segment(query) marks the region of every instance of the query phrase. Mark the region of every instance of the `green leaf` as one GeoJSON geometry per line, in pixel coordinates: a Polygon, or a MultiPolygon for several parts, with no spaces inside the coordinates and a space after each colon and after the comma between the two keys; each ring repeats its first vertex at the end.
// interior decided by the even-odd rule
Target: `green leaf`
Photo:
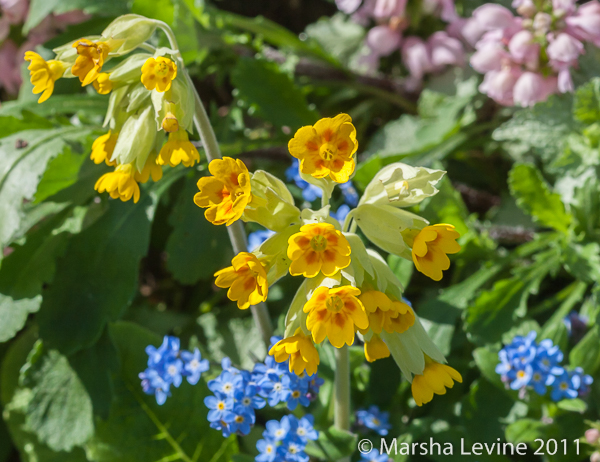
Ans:
{"type": "Polygon", "coordinates": [[[0,294],[0,342],[4,342],[11,339],[23,328],[30,313],[34,313],[38,311],[42,301],[41,295],[28,299],[15,300],[11,297],[0,294]]]}
{"type": "Polygon", "coordinates": [[[533,444],[538,438],[546,439],[553,430],[556,431],[556,425],[551,426],[539,420],[531,419],[521,419],[509,425],[506,429],[505,435],[507,441],[516,444],[523,442],[533,444]]]}
{"type": "Polygon", "coordinates": [[[591,124],[600,121],[600,78],[595,78],[578,88],[575,94],[573,109],[573,114],[576,119],[585,124],[591,124]]]}
{"type": "Polygon", "coordinates": [[[97,422],[95,435],[86,447],[89,457],[96,462],[155,462],[161,460],[229,461],[233,454],[238,452],[235,436],[225,440],[219,432],[210,428],[206,416],[208,411],[203,402],[204,398],[209,394],[206,384],[202,379],[195,387],[185,382],[178,388],[171,388],[172,395],[163,406],[157,405],[153,396],[145,395],[142,390],[138,374],[146,368],[147,362],[146,345],[160,345],[161,338],[131,323],[119,322],[110,326],[110,334],[118,351],[121,367],[119,374],[115,379],[115,397],[108,420],[97,422]]]}
{"type": "Polygon", "coordinates": [[[141,15],[149,18],[161,20],[168,24],[172,24],[174,19],[174,6],[172,0],[134,0],[131,9],[131,13],[141,15]]]}
{"type": "Polygon", "coordinates": [[[280,71],[276,63],[247,58],[241,58],[232,72],[231,79],[233,84],[239,91],[239,97],[255,107],[260,115],[268,121],[277,126],[289,126],[293,131],[305,125],[312,125],[318,118],[318,114],[308,108],[304,95],[288,75],[280,71]]]}
{"type": "Polygon", "coordinates": [[[461,417],[470,440],[474,442],[494,442],[503,436],[504,430],[502,423],[502,419],[508,415],[513,405],[513,401],[508,395],[498,392],[495,387],[484,379],[480,379],[472,384],[469,394],[463,400],[461,411],[461,417]],[[494,395],[494,399],[489,398],[494,395]]]}
{"type": "Polygon", "coordinates": [[[539,171],[531,164],[517,164],[511,171],[509,177],[509,185],[511,190],[511,194],[515,197],[519,206],[527,213],[533,216],[535,220],[543,226],[551,227],[559,231],[566,232],[571,224],[572,216],[566,211],[559,194],[550,192],[549,187],[543,179],[539,171]]]}
{"type": "MultiPolygon", "coordinates": [[[[397,392],[401,380],[400,371],[391,357],[389,357],[373,362],[370,367],[368,390],[368,403],[385,407],[391,402],[397,392]]],[[[364,358],[364,354],[361,350],[360,352],[364,358]]]]}
{"type": "Polygon", "coordinates": [[[591,283],[600,280],[600,245],[596,242],[583,245],[570,242],[566,248],[564,253],[565,267],[576,279],[591,283]]]}
{"type": "MultiPolygon", "coordinates": [[[[2,138],[24,130],[45,129],[49,129],[53,127],[52,122],[29,111],[23,111],[21,119],[13,116],[0,116],[0,124],[3,128],[0,134],[0,138],[2,138]]],[[[3,104],[2,108],[4,108],[3,104]]]]}
{"type": "Polygon", "coordinates": [[[569,362],[571,367],[582,367],[586,374],[593,375],[600,367],[600,326],[595,325],[571,351],[569,357],[569,362]]]}
{"type": "Polygon", "coordinates": [[[126,4],[118,0],[95,0],[91,2],[88,0],[31,0],[29,11],[25,24],[23,28],[23,33],[26,34],[32,29],[42,22],[49,14],[60,14],[76,10],[82,10],[87,13],[109,16],[116,16],[127,13],[127,9],[126,4]]]}
{"type": "Polygon", "coordinates": [[[502,389],[505,388],[499,375],[495,370],[500,361],[498,355],[500,349],[499,346],[491,345],[486,345],[488,346],[478,348],[473,351],[473,357],[477,366],[483,375],[489,382],[502,389]]]}
{"type": "Polygon", "coordinates": [[[80,153],[74,153],[68,146],[64,151],[52,160],[49,163],[38,186],[35,196],[35,202],[39,203],[58,192],[76,183],[81,167],[87,156],[80,153]]]}
{"type": "Polygon", "coordinates": [[[310,37],[314,38],[325,50],[339,62],[349,65],[352,58],[358,51],[363,43],[365,35],[365,29],[343,13],[338,13],[330,18],[322,18],[315,23],[309,25],[306,29],[306,34],[310,37]]]}
{"type": "Polygon", "coordinates": [[[387,260],[388,265],[393,272],[401,283],[402,287],[408,287],[411,278],[414,271],[414,266],[413,262],[398,256],[389,253],[387,260]]]}
{"type": "Polygon", "coordinates": [[[23,203],[32,199],[37,189],[40,177],[46,168],[47,163],[54,157],[63,152],[67,143],[80,141],[88,136],[90,129],[79,127],[68,126],[50,130],[30,130],[19,132],[10,136],[0,139],[0,215],[2,219],[0,223],[0,248],[6,246],[20,230],[24,209],[23,203]]]}
{"type": "Polygon", "coordinates": [[[227,319],[219,319],[212,313],[208,313],[198,317],[198,322],[202,329],[207,340],[207,344],[211,359],[219,361],[226,356],[230,358],[234,364],[238,365],[243,368],[251,370],[257,359],[263,359],[266,355],[266,348],[259,332],[251,317],[227,319]]]}
{"type": "Polygon", "coordinates": [[[565,399],[558,402],[557,406],[561,409],[572,412],[576,412],[582,414],[586,412],[588,408],[587,403],[581,399],[577,398],[573,399],[565,399]]]}
{"type": "Polygon", "coordinates": [[[24,111],[33,112],[40,117],[45,117],[77,113],[84,113],[88,115],[103,116],[106,112],[108,105],[108,100],[105,95],[87,94],[79,95],[55,95],[42,104],[37,104],[37,98],[32,101],[10,101],[2,104],[0,111],[0,116],[20,116],[24,111]]]}
{"type": "Polygon", "coordinates": [[[355,453],[357,448],[358,436],[350,432],[338,429],[332,426],[328,429],[320,432],[319,437],[317,441],[310,441],[305,450],[308,455],[325,460],[338,460],[351,455],[355,453]]]}
{"type": "Polygon", "coordinates": [[[22,370],[20,381],[23,389],[29,389],[25,423],[25,429],[36,434],[40,441],[56,451],[71,451],[74,446],[81,446],[93,435],[94,429],[92,407],[91,400],[79,378],[70,366],[67,359],[55,350],[47,351],[39,341],[30,354],[29,361],[22,370]]]}
{"type": "Polygon", "coordinates": [[[537,104],[533,107],[519,110],[506,122],[494,131],[493,136],[495,140],[515,143],[521,146],[523,153],[532,150],[544,159],[548,161],[554,160],[562,151],[568,134],[576,130],[580,124],[572,118],[572,97],[568,95],[553,95],[545,102],[537,104]]]}
{"type": "Polygon", "coordinates": [[[101,334],[107,321],[117,319],[132,300],[137,288],[139,262],[147,252],[154,209],[154,200],[145,193],[137,204],[130,202],[125,203],[115,200],[109,202],[108,210],[93,224],[71,239],[63,257],[58,263],[54,280],[45,294],[39,315],[40,335],[49,346],[69,355],[94,344],[101,334]]]}
{"type": "Polygon", "coordinates": [[[173,227],[173,231],[169,237],[166,246],[166,250],[168,255],[167,268],[177,280],[184,284],[196,284],[199,280],[212,278],[215,271],[230,265],[230,261],[233,256],[231,251],[226,228],[222,226],[216,226],[207,221],[204,215],[204,210],[195,205],[193,200],[194,194],[198,192],[196,177],[186,178],[185,185],[169,218],[169,224],[173,227]]]}

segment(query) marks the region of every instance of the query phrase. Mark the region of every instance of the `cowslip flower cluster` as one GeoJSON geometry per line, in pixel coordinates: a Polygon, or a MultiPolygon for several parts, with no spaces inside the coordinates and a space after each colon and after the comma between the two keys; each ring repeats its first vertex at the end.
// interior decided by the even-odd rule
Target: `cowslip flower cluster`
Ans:
{"type": "Polygon", "coordinates": [[[363,341],[366,360],[373,361],[392,355],[407,379],[412,382],[413,395],[418,405],[424,404],[462,379],[459,373],[445,364],[445,358],[427,335],[413,309],[403,301],[401,284],[379,253],[367,248],[356,232],[358,227],[372,243],[385,251],[413,261],[417,270],[437,281],[450,266],[448,255],[459,252],[458,234],[450,224],[430,224],[420,216],[403,210],[439,192],[434,186],[445,175],[443,171],[412,167],[401,163],[388,165],[375,176],[353,210],[347,210],[343,219],[332,217],[329,202],[336,185],[346,184],[354,173],[358,143],[355,128],[349,115],[341,114],[333,118],[323,118],[314,125],[300,128],[288,145],[290,154],[298,160],[298,176],[321,190],[321,210],[297,209],[292,195],[283,182],[265,171],[249,172],[242,161],[227,158],[212,161],[208,167],[212,175],[200,179],[194,202],[205,210],[205,218],[216,225],[229,225],[239,219],[258,224],[273,233],[251,251],[238,254],[232,261],[232,266],[216,272],[216,286],[228,289],[227,295],[241,310],[267,300],[269,287],[287,274],[304,278],[287,314],[284,338],[269,349],[277,363],[288,362],[290,374],[313,376],[320,362],[319,353],[315,345],[327,341],[337,349],[352,344],[358,339],[363,341]]]}
{"type": "Polygon", "coordinates": [[[471,59],[471,65],[477,71],[486,75],[479,89],[501,105],[510,106],[531,106],[546,99],[550,94],[571,92],[574,88],[570,70],[577,67],[579,56],[585,53],[584,44],[588,42],[600,47],[600,3],[595,0],[578,6],[574,0],[554,0],[550,2],[535,2],[531,0],[513,0],[512,6],[518,11],[516,17],[509,9],[497,4],[486,4],[476,9],[465,25],[476,50],[471,59]]]}
{"type": "Polygon", "coordinates": [[[415,90],[421,87],[423,78],[426,74],[437,73],[449,66],[462,66],[465,62],[465,51],[460,39],[452,34],[455,29],[451,26],[458,18],[453,0],[427,0],[421,3],[421,16],[429,16],[435,18],[438,30],[425,39],[416,35],[411,27],[411,18],[407,10],[407,0],[336,0],[337,7],[346,14],[352,14],[353,20],[365,26],[374,24],[367,34],[366,43],[369,53],[363,56],[360,62],[372,71],[377,70],[381,58],[390,55],[396,51],[400,51],[403,63],[410,74],[405,86],[410,90],[415,90]]]}
{"type": "Polygon", "coordinates": [[[381,411],[378,406],[372,405],[367,410],[361,409],[356,412],[356,424],[360,427],[372,430],[379,434],[381,436],[386,436],[391,428],[391,424],[389,422],[389,412],[381,411]]]}
{"type": "Polygon", "coordinates": [[[180,341],[177,337],[165,336],[163,342],[159,348],[149,345],[146,349],[148,357],[147,369],[138,375],[142,382],[143,391],[147,394],[154,395],[158,404],[163,405],[170,394],[170,386],[179,387],[184,377],[192,385],[197,384],[202,374],[210,369],[208,360],[202,358],[200,352],[197,348],[192,352],[180,349],[180,341]]]}
{"type": "MultiPolygon", "coordinates": [[[[289,410],[295,410],[300,405],[306,407],[316,396],[323,381],[315,373],[311,375],[305,374],[297,375],[289,371],[287,362],[278,363],[273,356],[267,356],[264,363],[256,363],[252,372],[238,369],[232,366],[229,358],[224,358],[222,362],[222,373],[215,379],[208,382],[208,387],[215,394],[205,398],[205,404],[209,409],[208,418],[211,427],[222,432],[224,438],[234,433],[245,435],[249,433],[256,420],[255,410],[260,409],[268,405],[272,407],[284,402],[289,410]]],[[[271,342],[277,343],[281,338],[274,337],[271,342]]]]}
{"type": "Polygon", "coordinates": [[[563,399],[573,399],[587,394],[593,381],[592,377],[585,374],[581,368],[576,368],[570,372],[560,365],[564,356],[558,346],[553,345],[552,341],[548,339],[536,342],[537,333],[533,331],[524,337],[516,336],[510,344],[505,346],[499,353],[500,362],[496,367],[496,372],[501,375],[503,381],[513,390],[519,390],[523,393],[530,388],[540,395],[545,395],[551,386],[550,396],[553,401],[559,401],[563,399]]]}
{"type": "Polygon", "coordinates": [[[308,462],[309,458],[304,451],[306,446],[309,441],[314,441],[318,439],[318,432],[314,428],[314,419],[312,415],[307,415],[299,419],[293,415],[286,415],[279,421],[275,420],[271,420],[266,423],[266,429],[263,433],[263,439],[258,441],[256,447],[260,453],[255,459],[256,462],[308,462]]]}
{"type": "Polygon", "coordinates": [[[194,94],[185,73],[177,72],[183,64],[178,50],[163,48],[156,49],[146,42],[158,28],[166,28],[164,23],[135,15],[117,17],[99,36],[84,37],[52,50],[57,56],[48,62],[32,50],[25,53],[34,94],[42,94],[37,102],[42,103],[53,95],[56,80],[63,78],[78,78],[83,86],[92,85],[99,94],[110,94],[104,125],[109,131],[95,140],[92,147],[91,159],[96,163],[114,167],[114,171],[100,176],[94,188],[100,193],[106,192],[114,199],[139,201],[141,194],[139,184],[148,182],[151,177],[154,182],[161,180],[163,173],[162,166],[168,165],[174,167],[180,164],[190,168],[201,159],[196,148],[190,141],[188,133],[193,130],[194,94]],[[117,58],[118,64],[111,66],[110,61],[117,58]]]}

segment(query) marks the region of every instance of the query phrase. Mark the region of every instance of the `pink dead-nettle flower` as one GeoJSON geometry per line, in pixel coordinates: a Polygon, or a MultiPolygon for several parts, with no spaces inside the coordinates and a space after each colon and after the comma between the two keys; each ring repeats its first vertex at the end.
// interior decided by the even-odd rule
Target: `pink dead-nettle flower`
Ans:
{"type": "Polygon", "coordinates": [[[596,0],[578,7],[574,0],[553,0],[551,6],[546,4],[541,12],[531,0],[514,0],[512,5],[517,11],[517,17],[508,9],[496,4],[483,5],[475,10],[472,18],[462,24],[468,33],[463,37],[476,37],[474,32],[483,31],[475,44],[476,51],[470,59],[471,66],[477,71],[486,75],[479,89],[501,105],[530,106],[545,99],[553,93],[574,91],[570,70],[577,66],[581,55],[585,53],[584,41],[600,45],[600,3],[596,0]]]}
{"type": "Polygon", "coordinates": [[[375,55],[379,57],[384,56],[388,56],[399,48],[401,43],[402,37],[400,33],[387,25],[380,25],[372,28],[368,33],[366,41],[367,44],[375,55]]]}

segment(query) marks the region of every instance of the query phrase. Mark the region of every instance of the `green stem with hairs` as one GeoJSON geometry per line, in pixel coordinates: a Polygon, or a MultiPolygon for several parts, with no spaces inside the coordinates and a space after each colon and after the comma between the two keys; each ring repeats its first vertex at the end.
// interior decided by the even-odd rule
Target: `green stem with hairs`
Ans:
{"type": "MultiPolygon", "coordinates": [[[[171,47],[176,54],[180,70],[185,76],[188,83],[193,90],[195,102],[195,107],[194,124],[199,134],[209,162],[215,159],[221,159],[222,157],[218,142],[207,113],[196,89],[189,75],[185,70],[183,60],[180,54],[175,36],[168,25],[158,20],[159,26],[167,36],[171,47]]],[[[263,340],[265,345],[269,345],[273,330],[271,321],[265,302],[251,307],[251,311],[255,322],[263,340]]],[[[246,234],[242,223],[238,220],[226,228],[235,254],[247,251],[247,247],[246,234]]]]}

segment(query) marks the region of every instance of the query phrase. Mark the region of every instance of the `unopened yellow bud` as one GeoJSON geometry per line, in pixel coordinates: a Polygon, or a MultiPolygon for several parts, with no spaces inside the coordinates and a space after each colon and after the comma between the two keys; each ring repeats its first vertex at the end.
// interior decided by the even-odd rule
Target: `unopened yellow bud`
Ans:
{"type": "Polygon", "coordinates": [[[110,78],[110,73],[100,73],[97,78],[93,83],[94,87],[98,93],[103,95],[111,92],[113,88],[113,84],[110,78]]]}
{"type": "Polygon", "coordinates": [[[179,129],[179,124],[178,120],[174,114],[170,112],[164,117],[164,118],[162,122],[162,127],[165,132],[170,133],[177,132],[179,129]]]}

